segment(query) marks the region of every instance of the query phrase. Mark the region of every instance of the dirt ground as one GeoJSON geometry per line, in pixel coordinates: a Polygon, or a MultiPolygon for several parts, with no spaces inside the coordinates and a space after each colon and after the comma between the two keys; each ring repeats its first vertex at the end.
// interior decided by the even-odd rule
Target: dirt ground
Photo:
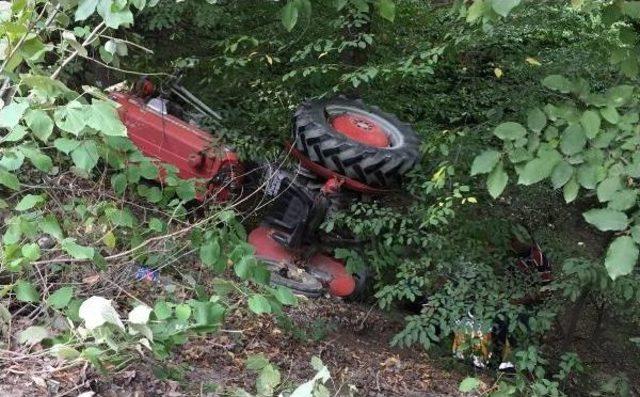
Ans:
{"type": "Polygon", "coordinates": [[[228,395],[238,386],[250,391],[254,391],[255,374],[245,370],[244,363],[248,355],[262,353],[278,366],[286,382],[298,382],[307,380],[315,374],[309,363],[312,356],[319,356],[332,373],[332,384],[328,385],[340,395],[375,396],[456,396],[459,383],[465,376],[441,367],[426,353],[419,350],[397,349],[389,347],[389,340],[401,327],[401,321],[390,319],[383,313],[369,306],[325,298],[314,300],[306,300],[289,312],[291,322],[277,324],[273,318],[233,313],[224,327],[228,331],[192,340],[174,352],[166,367],[161,371],[148,363],[140,362],[108,378],[99,375],[89,366],[84,365],[68,368],[58,361],[47,357],[12,365],[8,362],[3,363],[0,375],[0,397],[43,396],[73,396],[92,391],[101,396],[207,396],[228,395]]]}

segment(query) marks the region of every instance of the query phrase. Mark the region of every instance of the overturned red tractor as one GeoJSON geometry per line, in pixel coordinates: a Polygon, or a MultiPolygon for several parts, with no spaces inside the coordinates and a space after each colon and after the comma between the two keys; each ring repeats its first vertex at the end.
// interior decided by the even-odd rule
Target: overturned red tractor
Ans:
{"type": "MultiPolygon", "coordinates": [[[[268,265],[273,283],[287,286],[299,293],[314,297],[327,292],[335,296],[348,297],[357,292],[364,285],[363,274],[350,275],[342,262],[324,253],[317,243],[318,227],[348,192],[374,195],[386,192],[398,184],[401,177],[419,161],[419,140],[410,125],[361,101],[339,97],[334,99],[309,100],[300,105],[293,116],[292,141],[287,144],[288,150],[301,164],[294,172],[270,167],[263,185],[266,195],[271,196],[274,202],[262,224],[249,234],[249,243],[254,247],[256,257],[268,265]]],[[[246,167],[240,163],[236,154],[214,135],[187,121],[187,105],[192,113],[215,120],[222,118],[176,82],[166,91],[158,95],[149,80],[143,80],[130,92],[113,92],[110,97],[120,104],[119,113],[134,144],[147,156],[177,167],[179,176],[186,179],[195,178],[207,181],[207,189],[219,203],[229,200],[243,186],[246,167]]]]}

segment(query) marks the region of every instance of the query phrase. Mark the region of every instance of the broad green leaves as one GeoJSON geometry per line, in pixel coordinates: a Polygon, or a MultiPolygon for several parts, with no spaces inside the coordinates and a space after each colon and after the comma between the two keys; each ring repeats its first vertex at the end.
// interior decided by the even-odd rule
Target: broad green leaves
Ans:
{"type": "Polygon", "coordinates": [[[126,26],[133,24],[133,15],[126,1],[108,0],[99,0],[96,9],[98,13],[103,19],[106,25],[111,28],[116,29],[123,25],[126,26]]]}
{"type": "Polygon", "coordinates": [[[630,274],[638,260],[639,251],[638,246],[630,236],[622,236],[617,238],[616,238],[608,248],[605,260],[605,266],[610,277],[614,280],[619,277],[630,274]]]}
{"type": "Polygon", "coordinates": [[[53,120],[51,119],[45,111],[37,109],[31,110],[26,114],[25,119],[27,125],[33,134],[39,139],[44,142],[46,142],[53,132],[54,124],[53,120]]]}
{"type": "Polygon", "coordinates": [[[587,222],[593,225],[602,231],[618,231],[626,229],[629,221],[627,215],[623,212],[610,209],[593,209],[582,214],[587,222]]]}
{"type": "Polygon", "coordinates": [[[87,172],[91,171],[98,163],[99,157],[98,148],[95,141],[91,140],[87,140],[79,143],[79,144],[71,153],[71,157],[76,167],[87,172]]]}
{"type": "Polygon", "coordinates": [[[223,272],[226,267],[226,260],[221,260],[221,248],[219,243],[217,240],[213,240],[207,242],[200,247],[199,254],[201,261],[206,265],[213,269],[219,273],[223,272]]]}
{"type": "Polygon", "coordinates": [[[563,160],[558,162],[554,168],[551,175],[551,180],[552,184],[555,189],[558,189],[566,185],[568,183],[574,172],[573,168],[570,164],[563,160]]]}
{"type": "Polygon", "coordinates": [[[82,302],[82,303],[79,309],[79,317],[85,322],[85,327],[89,330],[93,330],[106,324],[111,324],[123,330],[125,328],[123,323],[112,304],[112,301],[98,296],[93,296],[82,302]]]}
{"type": "Polygon", "coordinates": [[[75,21],[83,21],[94,13],[98,4],[98,0],[80,0],[78,4],[78,8],[76,9],[75,16],[75,21]]]}
{"type": "Polygon", "coordinates": [[[527,117],[527,125],[529,129],[535,132],[540,132],[545,127],[547,122],[547,118],[544,112],[538,108],[533,108],[528,112],[527,117]]]}
{"type": "Polygon", "coordinates": [[[494,199],[500,196],[504,190],[508,182],[508,175],[504,169],[501,161],[499,164],[495,166],[488,176],[486,184],[488,190],[490,194],[494,199]]]}
{"type": "Polygon", "coordinates": [[[14,101],[0,110],[0,128],[6,128],[10,129],[16,126],[29,106],[28,102],[24,101],[20,102],[16,102],[14,101]]]}
{"type": "Polygon", "coordinates": [[[40,195],[27,194],[17,204],[14,209],[17,211],[26,211],[31,209],[40,203],[44,202],[44,197],[40,195]]]}
{"type": "Polygon", "coordinates": [[[473,176],[479,174],[489,173],[494,167],[498,162],[501,156],[499,152],[494,150],[487,150],[476,157],[473,162],[471,169],[471,175],[473,176]]]}
{"type": "Polygon", "coordinates": [[[459,391],[463,393],[467,393],[471,392],[475,390],[479,387],[481,383],[479,379],[472,377],[467,377],[460,383],[459,387],[459,391]]]}
{"type": "Polygon", "coordinates": [[[126,130],[124,125],[121,121],[117,114],[114,106],[110,102],[99,100],[94,100],[90,108],[91,109],[87,123],[88,126],[102,133],[107,136],[126,136],[126,130]]]}
{"type": "Polygon", "coordinates": [[[25,345],[33,345],[39,343],[43,340],[49,337],[49,333],[46,328],[39,326],[31,326],[20,332],[18,336],[18,342],[25,345]]]}
{"type": "Polygon", "coordinates": [[[2,168],[0,168],[0,185],[2,185],[10,189],[15,190],[19,190],[20,186],[20,182],[16,176],[2,168]]]}
{"type": "Polygon", "coordinates": [[[565,130],[562,135],[560,146],[562,152],[567,155],[573,155],[578,153],[582,151],[587,143],[587,139],[581,126],[577,124],[570,124],[565,130]]]}
{"type": "Polygon", "coordinates": [[[271,313],[271,306],[269,302],[263,295],[259,294],[255,294],[250,297],[248,301],[248,305],[250,310],[257,314],[271,313]]]}
{"type": "Polygon", "coordinates": [[[281,20],[283,25],[287,31],[291,31],[295,26],[297,22],[299,14],[298,8],[294,1],[290,1],[282,8],[282,13],[281,20]]]}
{"type": "Polygon", "coordinates": [[[17,301],[35,303],[40,301],[40,295],[32,283],[24,280],[19,280],[14,287],[14,291],[17,301]]]}
{"type": "Polygon", "coordinates": [[[66,307],[70,302],[73,296],[74,291],[73,287],[67,286],[61,288],[57,290],[48,297],[47,303],[53,308],[58,309],[62,309],[66,307]]]}
{"type": "Polygon", "coordinates": [[[592,110],[586,110],[583,114],[580,120],[581,124],[584,129],[587,138],[592,139],[596,137],[600,129],[601,124],[601,120],[599,114],[592,110]]]}
{"type": "Polygon", "coordinates": [[[542,80],[542,84],[546,87],[550,89],[558,91],[562,93],[569,93],[573,89],[573,85],[568,79],[563,76],[559,75],[551,75],[546,77],[542,80]]]}
{"type": "Polygon", "coordinates": [[[520,4],[521,0],[497,0],[499,1],[493,0],[495,1],[491,1],[491,6],[494,11],[501,16],[504,17],[508,16],[512,9],[520,4]]]}
{"type": "Polygon", "coordinates": [[[612,106],[608,106],[600,110],[600,113],[605,120],[612,124],[616,124],[620,121],[620,116],[616,108],[612,106]]]}
{"type": "Polygon", "coordinates": [[[395,18],[395,4],[394,0],[377,0],[377,4],[378,11],[381,17],[389,21],[393,22],[395,18]]]}
{"type": "Polygon", "coordinates": [[[555,166],[562,158],[556,150],[550,150],[539,153],[539,157],[536,158],[527,163],[519,175],[518,184],[530,185],[541,181],[550,176],[555,166]]]}
{"type": "Polygon", "coordinates": [[[494,135],[503,140],[509,140],[513,141],[525,137],[527,133],[526,129],[518,123],[512,122],[506,122],[497,126],[494,130],[494,135]]]}
{"type": "MultiPolygon", "coordinates": [[[[583,80],[572,81],[561,75],[552,75],[542,79],[542,84],[549,89],[574,96],[576,101],[545,105],[542,110],[537,107],[528,111],[526,117],[526,128],[517,122],[509,121],[499,124],[493,131],[493,135],[502,140],[502,151],[492,149],[484,151],[474,159],[471,169],[471,175],[488,174],[487,187],[492,197],[497,197],[504,189],[508,180],[503,163],[507,161],[513,163],[520,185],[531,185],[548,179],[556,190],[562,188],[565,201],[569,203],[577,199],[581,189],[594,192],[603,208],[594,208],[582,214],[586,221],[602,231],[628,232],[629,227],[636,228],[636,217],[625,213],[637,206],[638,192],[634,187],[636,178],[640,178],[640,157],[637,153],[638,140],[633,133],[638,127],[640,109],[632,100],[635,94],[635,87],[627,85],[616,86],[602,94],[589,92],[588,84],[583,80]]],[[[637,259],[637,247],[622,236],[609,249],[606,262],[608,271],[612,278],[630,272],[637,259]],[[628,261],[620,260],[622,253],[628,254],[628,261]]]]}
{"type": "Polygon", "coordinates": [[[66,252],[72,257],[76,259],[86,260],[87,259],[93,259],[95,254],[94,248],[80,245],[76,243],[74,239],[70,238],[65,238],[61,243],[62,249],[66,252]]]}

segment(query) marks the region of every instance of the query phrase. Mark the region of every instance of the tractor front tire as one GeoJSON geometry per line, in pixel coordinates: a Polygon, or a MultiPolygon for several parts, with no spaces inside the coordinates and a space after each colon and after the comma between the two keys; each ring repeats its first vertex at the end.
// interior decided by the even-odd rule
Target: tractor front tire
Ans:
{"type": "Polygon", "coordinates": [[[408,123],[403,123],[394,115],[383,112],[377,107],[364,105],[363,101],[339,98],[307,101],[300,105],[294,115],[293,122],[293,131],[294,147],[312,161],[335,172],[373,187],[392,187],[398,184],[402,176],[415,166],[419,160],[419,138],[408,123]]]}

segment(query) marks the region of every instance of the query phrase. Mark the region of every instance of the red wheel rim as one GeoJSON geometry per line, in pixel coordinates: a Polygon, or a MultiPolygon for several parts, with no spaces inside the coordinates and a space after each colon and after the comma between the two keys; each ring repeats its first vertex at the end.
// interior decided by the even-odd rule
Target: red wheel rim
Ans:
{"type": "Polygon", "coordinates": [[[331,122],[334,129],[352,140],[362,143],[369,146],[378,147],[389,147],[390,143],[389,139],[385,131],[379,123],[372,119],[362,115],[350,113],[344,113],[334,117],[331,122]]]}

